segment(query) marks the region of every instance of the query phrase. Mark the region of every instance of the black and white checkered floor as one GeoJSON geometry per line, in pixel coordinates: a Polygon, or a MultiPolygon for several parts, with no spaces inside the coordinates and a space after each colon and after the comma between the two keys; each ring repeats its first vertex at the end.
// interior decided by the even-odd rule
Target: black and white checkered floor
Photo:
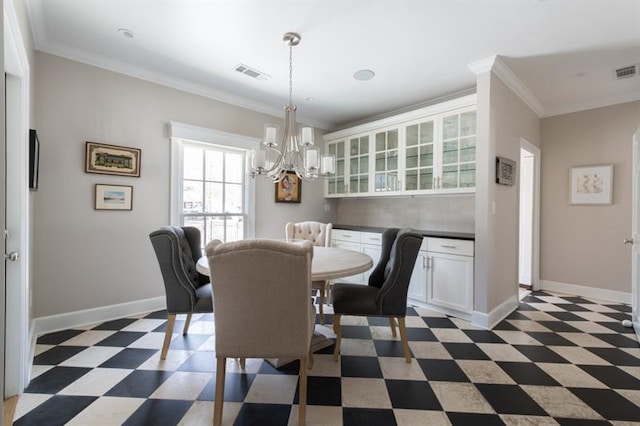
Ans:
{"type": "MultiPolygon", "coordinates": [[[[623,328],[619,321],[629,318],[629,306],[541,292],[528,295],[517,310],[492,331],[477,329],[467,322],[422,309],[408,309],[407,323],[409,343],[414,359],[410,365],[403,361],[401,343],[392,337],[386,319],[344,317],[344,338],[340,363],[333,362],[330,346],[315,355],[315,366],[308,372],[308,425],[543,425],[640,424],[640,347],[632,330],[623,328]]],[[[159,312],[45,335],[38,339],[31,383],[18,402],[14,425],[204,425],[212,422],[215,369],[213,315],[200,315],[191,325],[189,335],[175,334],[167,360],[159,359],[167,313],[159,312]]],[[[235,360],[229,360],[223,422],[230,425],[285,425],[297,423],[297,362],[278,371],[262,360],[249,360],[243,373],[235,360]]],[[[317,326],[322,333],[333,336],[330,326],[317,326]]]]}

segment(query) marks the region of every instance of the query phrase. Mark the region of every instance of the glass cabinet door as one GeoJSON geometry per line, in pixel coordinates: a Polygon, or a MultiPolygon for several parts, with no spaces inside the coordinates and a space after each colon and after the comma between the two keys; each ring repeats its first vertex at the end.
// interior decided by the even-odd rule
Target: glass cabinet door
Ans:
{"type": "Polygon", "coordinates": [[[374,192],[381,192],[396,191],[400,190],[398,178],[399,174],[398,157],[399,152],[398,135],[398,128],[375,133],[375,157],[374,192]]]}
{"type": "Polygon", "coordinates": [[[336,171],[335,175],[327,179],[327,195],[346,194],[345,171],[345,140],[333,142],[327,144],[328,153],[335,156],[336,160],[336,171]]]}
{"type": "Polygon", "coordinates": [[[349,145],[349,185],[348,189],[350,194],[357,193],[365,193],[369,192],[369,135],[365,135],[358,137],[350,138],[348,143],[349,145]]]}
{"type": "Polygon", "coordinates": [[[405,190],[409,191],[430,190],[434,189],[434,123],[432,119],[424,122],[406,126],[405,168],[405,190]]]}
{"type": "Polygon", "coordinates": [[[475,187],[475,175],[476,115],[474,110],[466,112],[454,114],[443,117],[442,122],[442,148],[441,155],[442,169],[441,174],[440,189],[469,188],[475,187]]]}

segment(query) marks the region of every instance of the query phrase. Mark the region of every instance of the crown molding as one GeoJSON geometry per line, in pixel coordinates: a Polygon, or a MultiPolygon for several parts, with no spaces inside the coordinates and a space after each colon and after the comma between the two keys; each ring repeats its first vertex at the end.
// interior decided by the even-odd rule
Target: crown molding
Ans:
{"type": "Polygon", "coordinates": [[[543,118],[589,110],[604,107],[620,104],[631,102],[640,101],[640,92],[637,92],[609,98],[577,104],[552,108],[546,108],[542,117],[543,118]]]}
{"type": "Polygon", "coordinates": [[[535,96],[526,86],[500,58],[499,56],[494,55],[487,58],[469,64],[468,68],[477,75],[487,72],[492,71],[532,110],[539,118],[544,116],[544,109],[541,103],[535,96]]]}

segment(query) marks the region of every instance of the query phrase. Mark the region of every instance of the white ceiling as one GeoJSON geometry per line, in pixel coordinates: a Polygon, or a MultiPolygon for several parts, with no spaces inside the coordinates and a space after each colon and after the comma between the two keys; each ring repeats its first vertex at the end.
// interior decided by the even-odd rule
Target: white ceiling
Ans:
{"type": "Polygon", "coordinates": [[[286,31],[297,31],[303,39],[293,52],[294,74],[293,90],[299,120],[328,130],[397,109],[401,109],[474,88],[476,78],[468,65],[497,54],[532,95],[541,117],[640,99],[640,76],[617,81],[613,76],[616,68],[640,63],[640,0],[518,0],[342,1],[332,0],[282,1],[94,0],[27,0],[36,49],[279,116],[288,95],[288,48],[281,40],[286,31]],[[240,62],[272,76],[267,81],[258,81],[233,71],[240,62]],[[351,75],[359,69],[375,70],[373,81],[355,81],[351,75]],[[117,31],[120,27],[132,30],[135,38],[126,38],[117,31]]]}

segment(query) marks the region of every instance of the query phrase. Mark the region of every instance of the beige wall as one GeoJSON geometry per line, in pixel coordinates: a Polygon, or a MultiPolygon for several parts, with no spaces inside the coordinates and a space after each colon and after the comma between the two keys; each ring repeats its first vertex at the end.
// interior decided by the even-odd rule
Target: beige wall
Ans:
{"type": "Polygon", "coordinates": [[[519,161],[520,151],[520,137],[524,138],[534,145],[540,146],[540,120],[532,110],[498,77],[493,72],[478,75],[478,107],[479,111],[478,120],[478,183],[476,191],[476,263],[474,311],[487,314],[518,294],[518,263],[519,239],[518,224],[519,202],[518,185],[509,186],[495,184],[495,157],[500,156],[519,161]]]}
{"type": "Polygon", "coordinates": [[[622,244],[622,239],[631,237],[631,169],[632,135],[640,124],[640,101],[542,119],[542,133],[543,143],[541,167],[541,279],[550,281],[629,293],[631,289],[630,272],[630,247],[622,244]],[[573,165],[614,164],[613,205],[569,205],[569,170],[573,165]]]}
{"type": "Polygon", "coordinates": [[[346,198],[338,200],[336,223],[347,225],[358,225],[382,227],[411,227],[422,230],[461,232],[474,233],[474,218],[475,210],[474,205],[475,195],[453,195],[451,196],[395,197],[363,198],[355,199],[346,198]]]}
{"type": "MultiPolygon", "coordinates": [[[[169,142],[166,126],[169,120],[259,138],[265,122],[273,122],[273,117],[186,93],[43,53],[36,53],[35,72],[36,127],[41,141],[40,188],[34,195],[36,205],[34,223],[34,316],[38,317],[145,299],[164,295],[159,268],[148,238],[150,232],[169,221],[169,142]],[[84,173],[85,140],[142,148],[141,178],[134,178],[84,173]],[[95,183],[134,185],[132,212],[95,211],[93,207],[93,187],[95,183]]],[[[274,204],[274,185],[263,178],[256,183],[256,236],[283,238],[285,222],[307,219],[332,221],[335,208],[325,214],[322,182],[304,183],[302,204],[274,204]]]]}

